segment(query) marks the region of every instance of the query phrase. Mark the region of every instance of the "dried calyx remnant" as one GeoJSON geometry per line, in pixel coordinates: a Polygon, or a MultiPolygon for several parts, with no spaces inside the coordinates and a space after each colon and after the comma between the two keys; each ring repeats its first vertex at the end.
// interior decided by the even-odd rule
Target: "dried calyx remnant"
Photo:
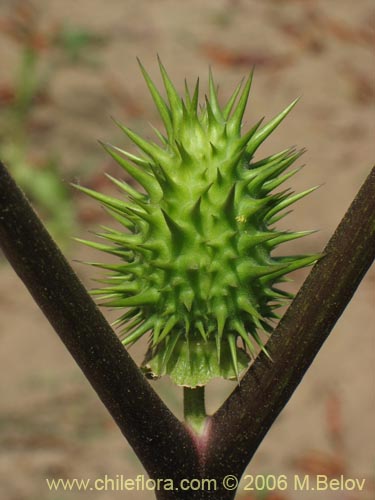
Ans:
{"type": "Polygon", "coordinates": [[[95,263],[109,272],[103,288],[92,291],[101,297],[106,305],[123,311],[116,323],[121,326],[121,335],[124,345],[133,344],[145,334],[149,334],[149,347],[143,368],[153,376],[169,375],[177,385],[192,387],[204,385],[214,377],[237,378],[255,353],[255,345],[265,350],[259,332],[273,332],[270,323],[276,316],[274,311],[290,295],[275,287],[289,272],[316,262],[318,255],[273,257],[271,253],[277,245],[304,236],[310,232],[286,232],[272,227],[284,215],[283,210],[312,191],[308,190],[298,194],[273,191],[300,169],[284,173],[303,153],[290,148],[254,163],[253,154],[295,105],[295,101],[264,127],[260,122],[242,135],[241,127],[252,79],[251,74],[243,87],[239,85],[225,106],[219,105],[216,87],[211,72],[209,78],[209,97],[199,106],[199,79],[192,92],[186,87],[184,99],[179,96],[161,62],[160,69],[168,100],[163,98],[141,64],[141,70],[165,127],[165,136],[155,129],[160,145],[147,141],[123,125],[118,125],[143,153],[139,157],[111,145],[104,145],[105,149],[141,187],[138,191],[124,181],[110,178],[124,196],[114,198],[82,187],[78,188],[101,202],[121,226],[121,230],[105,228],[99,235],[107,240],[106,244],[84,241],[88,245],[119,257],[121,262],[111,265],[95,263]],[[242,341],[243,349],[238,346],[238,340],[242,341]]]}

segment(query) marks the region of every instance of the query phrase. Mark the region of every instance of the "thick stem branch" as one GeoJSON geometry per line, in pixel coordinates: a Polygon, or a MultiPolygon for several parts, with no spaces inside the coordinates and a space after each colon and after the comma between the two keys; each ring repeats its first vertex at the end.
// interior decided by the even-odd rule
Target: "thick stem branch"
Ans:
{"type": "Polygon", "coordinates": [[[362,278],[374,260],[375,254],[375,169],[373,169],[325,249],[324,256],[315,266],[267,344],[267,348],[273,358],[272,363],[262,352],[258,357],[235,390],[211,419],[211,431],[207,454],[207,469],[211,477],[221,477],[226,474],[241,475],[265,435],[282,409],[286,404],[353,295],[362,278]]]}
{"type": "Polygon", "coordinates": [[[0,162],[0,245],[9,261],[34,298],[109,411],[147,470],[151,477],[186,477],[197,474],[195,451],[191,438],[184,425],[178,421],[159,398],[130,357],[41,223],[24,196],[2,164],[0,162]]]}

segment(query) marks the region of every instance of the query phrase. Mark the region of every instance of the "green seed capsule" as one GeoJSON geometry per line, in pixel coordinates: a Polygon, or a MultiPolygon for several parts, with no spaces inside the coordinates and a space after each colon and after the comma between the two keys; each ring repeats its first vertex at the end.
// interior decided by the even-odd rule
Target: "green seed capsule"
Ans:
{"type": "Polygon", "coordinates": [[[214,377],[237,378],[256,353],[256,346],[266,351],[259,335],[260,331],[272,331],[269,321],[276,317],[274,311],[289,295],[274,287],[291,271],[314,263],[320,256],[272,257],[275,246],[310,233],[278,231],[270,226],[282,216],[280,212],[310,192],[292,195],[288,191],[273,193],[276,188],[299,170],[282,175],[301,153],[290,149],[256,162],[252,160],[254,152],[290,111],[296,101],[262,128],[260,122],[247,133],[241,134],[242,120],[250,91],[252,75],[247,80],[241,93],[239,86],[224,108],[219,105],[216,88],[210,71],[209,94],[204,106],[198,109],[199,83],[191,94],[187,85],[184,99],[180,98],[161,63],[160,68],[167,96],[166,102],[142,66],[142,72],[165,127],[166,135],[156,132],[161,145],[148,142],[126,127],[119,126],[143,153],[138,157],[110,145],[103,146],[126,172],[137,181],[145,193],[138,191],[126,183],[109,177],[122,193],[122,198],[113,198],[85,188],[78,188],[103,204],[125,230],[106,229],[100,236],[109,241],[107,245],[87,242],[90,246],[118,256],[122,261],[117,265],[94,264],[110,272],[105,287],[94,291],[100,295],[105,305],[125,310],[116,323],[122,327],[121,334],[124,345],[131,345],[144,335],[150,335],[150,342],[143,368],[154,377],[169,375],[177,385],[193,387],[205,384],[214,377]],[[243,343],[243,349],[237,346],[238,339],[243,343]]]}

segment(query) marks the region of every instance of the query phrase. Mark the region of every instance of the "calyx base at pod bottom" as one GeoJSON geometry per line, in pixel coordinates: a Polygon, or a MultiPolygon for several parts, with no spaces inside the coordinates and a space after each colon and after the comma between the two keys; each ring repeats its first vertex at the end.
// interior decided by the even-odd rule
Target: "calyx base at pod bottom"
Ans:
{"type": "Polygon", "coordinates": [[[211,72],[209,80],[209,97],[199,106],[199,80],[191,93],[186,84],[185,96],[181,99],[160,62],[160,68],[167,99],[163,98],[142,66],[142,72],[165,127],[165,134],[155,131],[159,144],[147,141],[123,125],[118,125],[143,153],[138,156],[110,145],[103,146],[140,187],[139,191],[125,181],[111,178],[122,194],[117,199],[82,187],[78,188],[101,202],[120,225],[120,229],[105,228],[100,235],[107,243],[84,242],[93,247],[118,257],[121,261],[111,265],[95,263],[109,272],[102,288],[92,291],[104,300],[104,305],[119,309],[121,315],[115,324],[122,326],[121,335],[124,345],[131,345],[146,334],[149,338],[149,346],[143,368],[153,376],[169,375],[177,385],[193,387],[203,385],[216,376],[235,380],[260,348],[265,350],[260,334],[273,331],[270,322],[278,316],[273,311],[291,296],[276,287],[290,271],[310,265],[318,259],[319,255],[275,257],[271,254],[277,245],[304,236],[311,232],[288,232],[275,229],[274,224],[284,215],[283,210],[313,190],[295,194],[288,190],[274,191],[299,170],[286,171],[303,152],[289,149],[258,161],[253,160],[254,152],[290,111],[295,101],[264,127],[259,123],[242,134],[242,121],[250,90],[252,74],[243,87],[239,85],[227,103],[221,107],[211,72]]]}

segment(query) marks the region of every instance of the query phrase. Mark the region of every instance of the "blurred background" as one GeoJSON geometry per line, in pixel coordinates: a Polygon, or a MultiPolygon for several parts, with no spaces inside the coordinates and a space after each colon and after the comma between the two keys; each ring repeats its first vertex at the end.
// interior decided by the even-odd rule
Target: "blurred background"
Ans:
{"type": "MultiPolygon", "coordinates": [[[[299,105],[259,151],[258,157],[277,152],[295,144],[308,149],[302,160],[307,166],[292,181],[296,192],[321,183],[321,189],[301,201],[281,227],[298,230],[319,229],[315,234],[289,245],[288,252],[305,253],[321,251],[366,177],[373,162],[374,104],[374,6],[371,0],[213,0],[181,2],[170,0],[64,0],[0,0],[0,154],[88,288],[100,274],[78,262],[98,259],[98,254],[74,242],[72,236],[91,238],[90,232],[107,221],[103,209],[69,187],[72,181],[109,193],[112,189],[103,174],[123,175],[97,143],[97,138],[132,150],[132,146],[111,120],[112,116],[147,137],[153,135],[148,123],[162,127],[136,62],[137,55],[156,82],[160,84],[156,58],[158,52],[178,89],[182,91],[185,77],[192,85],[199,74],[203,91],[207,90],[208,66],[212,67],[224,101],[238,82],[255,65],[255,79],[245,119],[246,129],[263,116],[269,119],[300,95],[299,105]]],[[[4,500],[51,500],[87,498],[106,500],[116,498],[153,499],[151,492],[49,492],[44,478],[95,478],[120,474],[133,479],[144,470],[51,327],[5,260],[0,255],[0,490],[4,500]]],[[[367,479],[364,492],[260,492],[257,496],[238,494],[244,500],[336,499],[363,500],[374,498],[374,344],[373,337],[375,276],[373,270],[367,276],[291,400],[262,443],[247,473],[256,474],[323,474],[367,479]]],[[[171,408],[181,416],[181,391],[165,380],[152,383],[171,408]]],[[[208,408],[213,412],[235,386],[218,381],[208,387],[208,408]]],[[[308,271],[295,272],[289,289],[297,292],[308,271]]],[[[145,346],[140,344],[130,351],[136,360],[141,361],[145,346]]],[[[110,311],[104,311],[109,320],[115,319],[110,311]]]]}

